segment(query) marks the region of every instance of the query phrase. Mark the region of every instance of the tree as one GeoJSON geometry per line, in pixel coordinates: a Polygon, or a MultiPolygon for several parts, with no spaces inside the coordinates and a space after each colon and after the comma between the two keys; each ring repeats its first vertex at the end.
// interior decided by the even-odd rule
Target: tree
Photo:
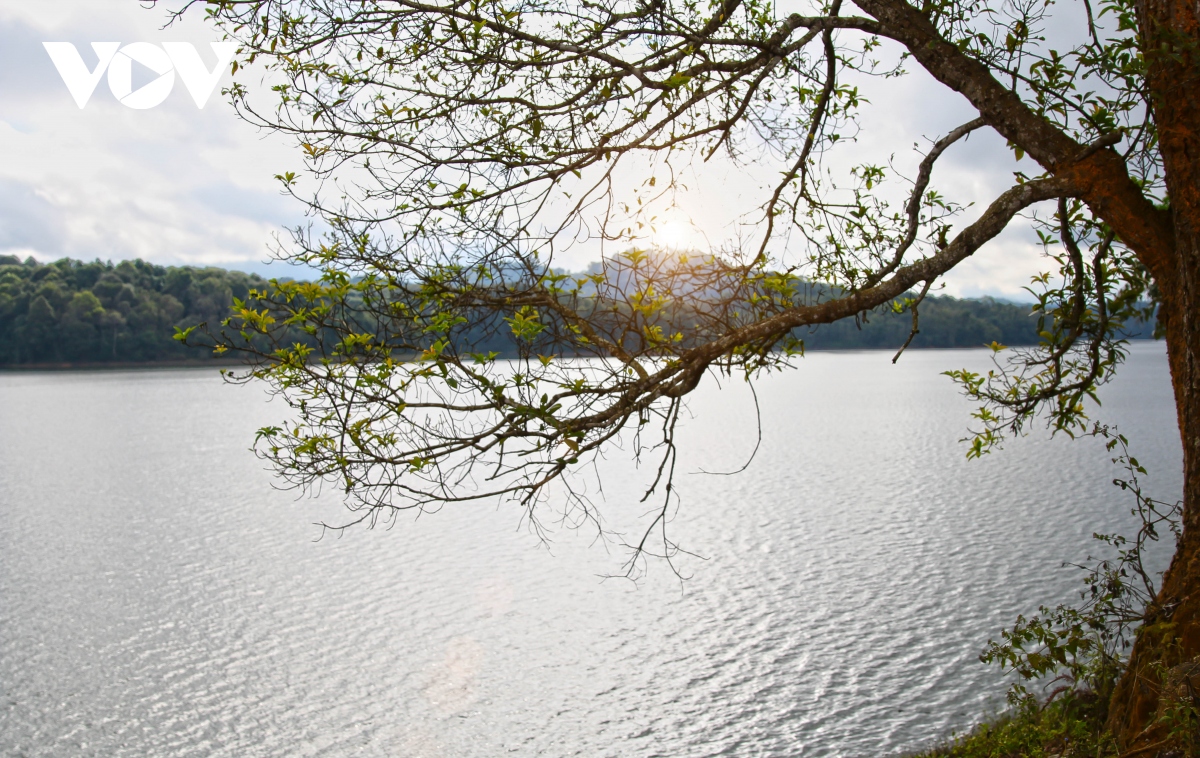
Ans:
{"type": "Polygon", "coordinates": [[[754,374],[786,365],[803,352],[803,329],[885,308],[908,310],[918,331],[920,303],[941,276],[979,250],[1020,216],[1037,231],[1056,269],[1035,279],[1042,343],[1035,349],[1002,351],[991,374],[956,373],[967,394],[981,402],[972,454],[980,455],[1039,416],[1057,430],[1076,432],[1087,423],[1083,403],[1123,360],[1123,323],[1156,306],[1167,343],[1185,455],[1184,527],[1175,559],[1146,617],[1108,719],[1123,748],[1148,753],[1163,739],[1155,718],[1162,671],[1200,656],[1200,58],[1197,6],[1177,0],[1087,0],[1055,9],[1045,0],[832,1],[787,14],[760,0],[634,0],[610,3],[483,0],[440,4],[390,0],[222,0],[204,4],[211,19],[241,44],[234,75],[261,67],[276,98],[272,107],[241,77],[229,92],[244,119],[298,140],[308,169],[277,177],[325,226],[298,228],[280,254],[324,269],[322,281],[251,292],[213,337],[219,350],[244,350],[258,359],[246,376],[271,381],[297,411],[295,422],[261,431],[258,450],[294,485],[337,480],[361,522],[416,508],[501,496],[519,500],[535,519],[551,488],[575,518],[600,524],[598,514],[567,475],[626,432],[638,453],[658,455],[648,490],[663,506],[633,550],[673,554],[665,527],[674,457],[674,427],[683,399],[709,370],[754,374]],[[905,178],[903,165],[852,165],[850,138],[865,103],[855,84],[867,76],[899,77],[916,66],[978,114],[929,145],[905,178]],[[775,176],[743,223],[742,243],[680,255],[646,246],[646,231],[687,176],[723,161],[775,176]],[[1036,164],[973,216],[931,187],[935,164],[953,145],[988,129],[1036,164]],[[572,277],[553,268],[556,255],[583,238],[614,250],[590,276],[572,277]],[[467,326],[519,338],[522,360],[500,366],[486,344],[462,339],[467,326]],[[296,324],[316,343],[258,349],[246,341],[296,324]],[[1075,43],[1049,43],[1043,30],[1052,22],[1075,32],[1075,43]]]}

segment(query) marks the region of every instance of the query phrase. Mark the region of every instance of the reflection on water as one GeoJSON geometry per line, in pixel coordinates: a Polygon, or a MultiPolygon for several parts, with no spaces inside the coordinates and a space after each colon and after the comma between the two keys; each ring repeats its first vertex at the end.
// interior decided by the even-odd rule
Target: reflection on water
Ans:
{"type": "MultiPolygon", "coordinates": [[[[246,450],[256,426],[278,421],[286,409],[264,401],[260,389],[224,386],[211,370],[0,375],[0,754],[38,756],[492,756],[500,754],[564,756],[858,756],[892,754],[930,744],[1002,704],[1004,684],[975,658],[988,639],[1020,613],[1071,598],[1078,578],[1059,563],[1087,556],[1092,531],[1128,528],[1128,503],[1110,483],[1114,473],[1102,445],[1032,436],[983,461],[965,462],[961,443],[970,410],[939,371],[986,362],[983,352],[913,351],[893,367],[884,353],[813,354],[795,371],[762,382],[764,448],[743,475],[684,474],[673,536],[701,557],[683,559],[684,583],[659,564],[640,585],[597,578],[618,569],[622,557],[583,533],[557,532],[548,545],[527,532],[515,508],[474,505],[324,540],[312,522],[330,514],[336,499],[301,500],[272,488],[272,479],[246,450]]],[[[1102,418],[1119,422],[1150,469],[1153,493],[1174,500],[1180,490],[1180,454],[1162,345],[1140,344],[1105,399],[1102,418]]],[[[737,381],[721,391],[713,381],[692,400],[680,471],[733,469],[744,461],[756,437],[750,396],[737,381]]],[[[605,464],[604,506],[617,524],[642,513],[633,466],[615,456],[605,464]]]]}

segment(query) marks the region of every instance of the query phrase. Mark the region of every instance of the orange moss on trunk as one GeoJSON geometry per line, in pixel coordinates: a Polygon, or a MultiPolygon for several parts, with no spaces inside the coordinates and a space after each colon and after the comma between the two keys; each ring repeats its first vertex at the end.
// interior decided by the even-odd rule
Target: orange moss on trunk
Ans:
{"type": "Polygon", "coordinates": [[[1165,743],[1167,728],[1162,722],[1164,679],[1200,657],[1200,21],[1198,4],[1181,0],[1145,0],[1139,8],[1139,23],[1148,66],[1148,78],[1164,164],[1174,245],[1166,265],[1146,260],[1164,296],[1161,317],[1166,328],[1168,352],[1184,454],[1184,536],[1132,652],[1129,670],[1115,692],[1107,723],[1124,751],[1150,755],[1173,748],[1165,743]]]}

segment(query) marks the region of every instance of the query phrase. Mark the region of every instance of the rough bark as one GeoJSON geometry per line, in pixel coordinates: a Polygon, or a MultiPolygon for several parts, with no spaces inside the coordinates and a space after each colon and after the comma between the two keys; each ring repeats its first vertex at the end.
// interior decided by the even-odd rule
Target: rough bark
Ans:
{"type": "Polygon", "coordinates": [[[1184,456],[1184,537],[1165,576],[1162,589],[1134,646],[1129,669],[1115,692],[1108,722],[1124,751],[1153,755],[1162,744],[1167,728],[1159,721],[1163,671],[1183,667],[1200,656],[1200,55],[1196,54],[1200,38],[1200,9],[1195,2],[1180,0],[1148,0],[1139,7],[1139,22],[1148,61],[1148,80],[1165,168],[1175,242],[1171,265],[1155,275],[1164,299],[1161,317],[1166,327],[1169,358],[1184,456]]]}

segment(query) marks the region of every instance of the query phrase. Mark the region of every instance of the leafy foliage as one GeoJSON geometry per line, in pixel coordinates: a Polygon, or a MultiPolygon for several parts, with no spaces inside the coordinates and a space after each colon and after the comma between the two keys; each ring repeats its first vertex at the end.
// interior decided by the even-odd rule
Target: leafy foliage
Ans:
{"type": "Polygon", "coordinates": [[[1036,298],[1038,344],[1032,349],[1016,350],[995,359],[995,368],[985,374],[963,370],[948,372],[969,398],[982,402],[974,415],[980,424],[971,441],[971,457],[984,454],[1002,441],[1006,432],[1019,433],[1040,408],[1047,411],[1046,421],[1053,430],[1071,435],[1086,431],[1088,422],[1084,400],[1096,401],[1095,389],[1109,380],[1125,357],[1126,329],[1153,315],[1155,290],[1145,269],[1129,252],[1114,245],[1114,232],[1083,213],[1081,204],[1060,199],[1053,221],[1038,224],[1041,241],[1057,270],[1036,276],[1029,290],[1036,298]]]}

